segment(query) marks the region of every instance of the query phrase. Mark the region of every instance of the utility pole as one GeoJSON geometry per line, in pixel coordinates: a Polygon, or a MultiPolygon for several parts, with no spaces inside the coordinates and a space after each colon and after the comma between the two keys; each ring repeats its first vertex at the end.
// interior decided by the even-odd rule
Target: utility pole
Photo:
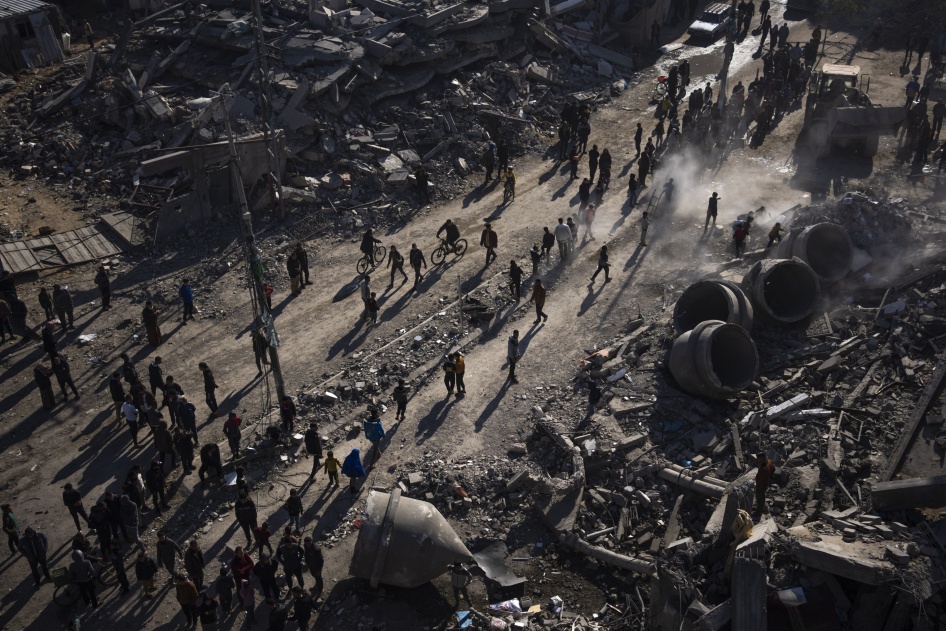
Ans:
{"type": "Polygon", "coordinates": [[[262,127],[264,140],[266,144],[269,163],[269,179],[272,208],[278,218],[282,219],[285,215],[285,206],[281,190],[281,184],[280,161],[277,154],[277,145],[274,129],[274,117],[272,105],[272,94],[269,73],[267,52],[263,32],[263,24],[260,0],[253,0],[253,8],[256,22],[255,35],[255,42],[260,114],[263,123],[262,127]]]}
{"type": "MultiPolygon", "coordinates": [[[[276,331],[274,319],[266,301],[263,286],[263,272],[260,256],[260,251],[256,243],[252,223],[252,217],[249,210],[240,170],[239,161],[229,115],[225,115],[230,157],[229,167],[232,175],[232,185],[237,191],[239,202],[239,216],[237,217],[241,232],[243,254],[247,262],[251,293],[253,294],[254,328],[261,323],[265,329],[270,355],[270,363],[277,394],[277,406],[281,405],[286,393],[278,355],[279,338],[276,331]]],[[[225,99],[221,100],[226,108],[225,99]]]]}

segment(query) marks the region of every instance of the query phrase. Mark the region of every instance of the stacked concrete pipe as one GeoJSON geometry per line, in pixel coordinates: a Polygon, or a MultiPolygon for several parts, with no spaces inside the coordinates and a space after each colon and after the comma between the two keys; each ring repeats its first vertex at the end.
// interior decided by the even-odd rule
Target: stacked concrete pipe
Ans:
{"type": "Polygon", "coordinates": [[[716,320],[709,320],[698,324],[691,330],[679,336],[672,347],[669,360],[671,373],[682,388],[692,394],[717,399],[728,399],[749,386],[755,378],[759,367],[759,358],[755,344],[747,330],[739,325],[716,320]]]}
{"type": "Polygon", "coordinates": [[[789,259],[770,259],[757,262],[744,277],[742,285],[751,300],[757,314],[765,321],[775,324],[794,324],[803,320],[811,315],[817,307],[821,291],[818,276],[809,265],[797,258],[789,259]]]}
{"type": "Polygon", "coordinates": [[[853,245],[848,234],[840,225],[829,223],[821,223],[806,227],[800,231],[791,231],[780,244],[778,250],[778,258],[785,259],[796,257],[808,264],[822,283],[831,283],[839,281],[849,273],[853,262],[853,245]]]}
{"type": "Polygon", "coordinates": [[[738,325],[747,330],[752,329],[753,319],[753,308],[743,291],[737,284],[722,280],[701,280],[687,287],[675,304],[673,318],[676,329],[679,334],[689,331],[702,322],[710,320],[716,320],[738,325]]]}

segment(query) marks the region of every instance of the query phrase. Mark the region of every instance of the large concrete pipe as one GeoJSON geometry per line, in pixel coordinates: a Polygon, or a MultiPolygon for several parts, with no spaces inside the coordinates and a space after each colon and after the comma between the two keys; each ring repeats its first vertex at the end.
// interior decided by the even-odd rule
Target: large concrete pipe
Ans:
{"type": "Polygon", "coordinates": [[[753,321],[753,313],[752,306],[739,286],[732,282],[721,280],[701,280],[686,288],[674,307],[674,323],[678,333],[683,333],[692,329],[699,323],[709,320],[717,320],[741,326],[747,330],[751,329],[753,321]]]}
{"type": "Polygon", "coordinates": [[[367,518],[360,529],[349,570],[351,575],[368,580],[373,588],[380,583],[407,588],[418,587],[443,574],[454,561],[468,562],[472,560],[471,554],[439,511],[430,503],[401,496],[400,488],[390,494],[371,491],[367,503],[367,518]]]}
{"type": "Polygon", "coordinates": [[[749,333],[740,326],[719,321],[707,321],[699,324],[690,331],[678,337],[674,344],[669,357],[670,370],[680,386],[692,394],[718,399],[727,399],[750,385],[757,374],[759,359],[756,347],[749,333]]]}
{"type": "Polygon", "coordinates": [[[817,306],[820,295],[820,282],[811,267],[799,259],[770,259],[757,262],[745,276],[742,283],[754,306],[756,311],[765,320],[772,322],[790,324],[798,322],[810,316],[817,306]]]}
{"type": "Polygon", "coordinates": [[[822,282],[836,282],[845,277],[850,270],[853,260],[853,245],[848,234],[840,225],[829,223],[820,223],[805,228],[799,232],[792,231],[781,243],[778,250],[779,259],[797,257],[809,265],[822,282]]]}

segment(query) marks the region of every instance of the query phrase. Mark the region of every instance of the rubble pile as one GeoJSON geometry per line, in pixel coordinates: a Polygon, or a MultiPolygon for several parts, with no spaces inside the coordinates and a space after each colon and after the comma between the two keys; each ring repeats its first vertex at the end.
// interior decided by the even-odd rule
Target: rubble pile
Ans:
{"type": "Polygon", "coordinates": [[[535,19],[541,5],[533,0],[410,5],[388,0],[337,1],[267,7],[261,24],[267,52],[265,63],[257,63],[257,23],[248,3],[208,3],[193,11],[176,5],[125,27],[118,40],[49,72],[27,92],[12,92],[4,109],[7,166],[24,178],[43,178],[70,191],[80,209],[99,212],[119,206],[153,222],[152,230],[171,231],[155,216],[180,207],[205,220],[236,198],[226,194],[227,180],[202,171],[226,164],[227,119],[247,147],[240,160],[251,207],[259,212],[273,205],[272,189],[258,181],[262,171],[283,171],[282,199],[306,216],[318,210],[318,220],[299,228],[305,235],[398,220],[409,207],[402,193],[414,183],[413,170],[423,164],[429,173],[433,198],[450,198],[463,191],[462,177],[479,167],[488,139],[503,136],[512,156],[550,144],[564,103],[573,99],[593,107],[623,88],[635,62],[625,54],[589,43],[591,25],[576,21],[590,14],[584,3],[565,2],[550,18],[535,19]],[[265,138],[263,122],[272,120],[277,133],[265,138]],[[260,66],[268,68],[267,80],[260,86],[260,66]],[[276,162],[269,154],[268,142],[276,142],[276,162]]]}

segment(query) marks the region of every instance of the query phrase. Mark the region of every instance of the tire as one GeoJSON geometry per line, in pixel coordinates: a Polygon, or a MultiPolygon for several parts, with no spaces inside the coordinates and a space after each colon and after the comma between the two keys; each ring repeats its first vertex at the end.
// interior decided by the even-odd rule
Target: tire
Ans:
{"type": "Polygon", "coordinates": [[[445,257],[445,250],[442,246],[437,248],[432,252],[431,256],[431,260],[433,264],[438,265],[444,261],[445,257]]]}
{"type": "Polygon", "coordinates": [[[97,581],[103,586],[110,587],[118,584],[118,579],[113,567],[109,564],[103,564],[97,572],[97,581]]]}
{"type": "Polygon", "coordinates": [[[74,583],[69,583],[56,589],[53,595],[53,599],[56,604],[62,607],[69,607],[73,605],[79,600],[80,594],[79,588],[74,583]]]}
{"type": "Polygon", "coordinates": [[[364,256],[358,261],[356,269],[359,274],[363,274],[367,272],[369,267],[369,264],[367,256],[364,256]]]}
{"type": "Polygon", "coordinates": [[[657,82],[655,89],[656,93],[662,96],[666,94],[668,90],[667,86],[665,82],[657,82]]]}
{"type": "Polygon", "coordinates": [[[468,242],[464,239],[459,239],[455,245],[455,252],[456,256],[463,256],[466,251],[468,246],[468,242]]]}
{"type": "Polygon", "coordinates": [[[878,153],[880,139],[879,135],[875,134],[865,138],[861,146],[861,155],[865,157],[873,157],[878,153]]]}
{"type": "Polygon", "coordinates": [[[375,266],[380,265],[384,261],[386,254],[386,247],[379,245],[375,248],[374,252],[375,266]]]}

